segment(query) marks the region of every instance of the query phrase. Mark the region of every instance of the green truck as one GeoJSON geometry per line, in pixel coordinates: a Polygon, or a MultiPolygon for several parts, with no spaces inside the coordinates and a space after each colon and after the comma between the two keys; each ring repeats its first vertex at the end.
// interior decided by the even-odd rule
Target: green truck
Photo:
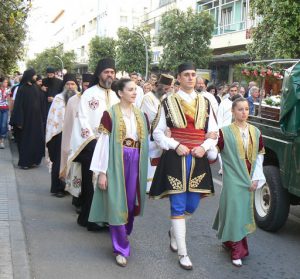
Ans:
{"type": "Polygon", "coordinates": [[[284,74],[281,92],[279,120],[269,119],[262,112],[262,101],[260,101],[257,116],[249,116],[249,122],[259,128],[262,133],[266,152],[264,159],[264,172],[267,182],[262,188],[257,190],[254,197],[255,217],[257,225],[261,228],[267,231],[277,231],[284,225],[288,217],[290,205],[300,205],[300,60],[266,60],[264,61],[256,61],[248,63],[264,63],[271,67],[275,64],[280,64],[286,67],[284,74]]]}

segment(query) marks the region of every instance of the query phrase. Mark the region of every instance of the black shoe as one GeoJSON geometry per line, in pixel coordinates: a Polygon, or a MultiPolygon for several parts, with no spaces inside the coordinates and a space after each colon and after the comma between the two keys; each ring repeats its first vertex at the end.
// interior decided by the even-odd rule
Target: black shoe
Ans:
{"type": "Polygon", "coordinates": [[[53,195],[58,198],[62,198],[65,197],[65,193],[63,192],[58,192],[53,195]]]}
{"type": "Polygon", "coordinates": [[[79,214],[81,213],[81,206],[76,206],[75,209],[76,213],[79,214]]]}
{"type": "Polygon", "coordinates": [[[96,232],[98,231],[102,231],[108,228],[106,226],[104,227],[92,222],[88,222],[87,226],[86,226],[88,231],[92,231],[96,232]]]}

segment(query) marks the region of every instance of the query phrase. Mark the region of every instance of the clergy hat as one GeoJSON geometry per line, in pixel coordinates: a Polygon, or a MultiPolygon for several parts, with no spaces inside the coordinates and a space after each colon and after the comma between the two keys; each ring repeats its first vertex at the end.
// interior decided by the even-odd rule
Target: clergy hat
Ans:
{"type": "Polygon", "coordinates": [[[93,75],[89,73],[84,73],[86,74],[82,74],[82,82],[91,82],[93,77],[93,75]]]}
{"type": "Polygon", "coordinates": [[[99,76],[104,70],[109,69],[109,68],[114,70],[115,71],[116,71],[115,67],[115,63],[114,59],[110,58],[106,58],[99,60],[99,61],[91,81],[90,82],[89,87],[91,87],[99,83],[99,76]]]}
{"type": "Polygon", "coordinates": [[[187,62],[180,64],[178,67],[178,74],[179,74],[184,71],[189,70],[196,70],[196,69],[195,65],[191,62],[187,62]]]}
{"type": "Polygon", "coordinates": [[[174,80],[173,76],[172,76],[168,74],[161,74],[159,79],[157,83],[158,84],[168,85],[168,86],[172,85],[173,80],[174,80]]]}
{"type": "Polygon", "coordinates": [[[46,69],[46,73],[55,73],[55,68],[51,66],[48,66],[46,69]]]}
{"type": "Polygon", "coordinates": [[[76,83],[76,84],[78,88],[78,83],[76,77],[76,75],[74,74],[68,73],[64,75],[63,80],[63,88],[68,81],[72,81],[76,83]]]}
{"type": "Polygon", "coordinates": [[[114,70],[115,70],[115,60],[111,58],[106,58],[99,60],[99,61],[96,68],[95,73],[97,76],[103,71],[106,69],[110,68],[114,70]]]}
{"type": "Polygon", "coordinates": [[[20,80],[20,85],[22,85],[26,84],[26,83],[31,81],[34,75],[36,75],[36,73],[34,69],[32,68],[28,68],[30,69],[25,70],[22,77],[21,82],[20,80]]]}

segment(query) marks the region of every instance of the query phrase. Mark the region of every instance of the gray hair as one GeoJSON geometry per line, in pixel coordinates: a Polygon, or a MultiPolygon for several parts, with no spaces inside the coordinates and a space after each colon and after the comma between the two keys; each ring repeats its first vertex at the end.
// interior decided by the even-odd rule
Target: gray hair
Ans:
{"type": "Polygon", "coordinates": [[[249,91],[250,95],[252,96],[254,92],[258,91],[259,93],[259,88],[255,86],[254,86],[250,88],[249,91]]]}

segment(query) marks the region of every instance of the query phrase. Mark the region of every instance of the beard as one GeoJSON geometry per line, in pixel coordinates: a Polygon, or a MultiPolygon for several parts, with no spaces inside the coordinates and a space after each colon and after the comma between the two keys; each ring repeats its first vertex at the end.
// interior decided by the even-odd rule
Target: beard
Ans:
{"type": "Polygon", "coordinates": [[[36,82],[36,80],[35,79],[31,79],[30,82],[31,84],[35,84],[36,82]]]}
{"type": "Polygon", "coordinates": [[[159,100],[165,93],[165,91],[163,85],[159,85],[161,84],[157,85],[155,93],[156,97],[158,97],[159,100]]]}
{"type": "Polygon", "coordinates": [[[100,79],[100,83],[103,84],[106,89],[111,89],[111,87],[113,80],[111,77],[106,78],[104,81],[104,79],[100,79]]]}
{"type": "Polygon", "coordinates": [[[68,100],[73,96],[76,94],[76,90],[69,90],[65,89],[63,92],[63,93],[65,104],[67,104],[68,100]]]}

